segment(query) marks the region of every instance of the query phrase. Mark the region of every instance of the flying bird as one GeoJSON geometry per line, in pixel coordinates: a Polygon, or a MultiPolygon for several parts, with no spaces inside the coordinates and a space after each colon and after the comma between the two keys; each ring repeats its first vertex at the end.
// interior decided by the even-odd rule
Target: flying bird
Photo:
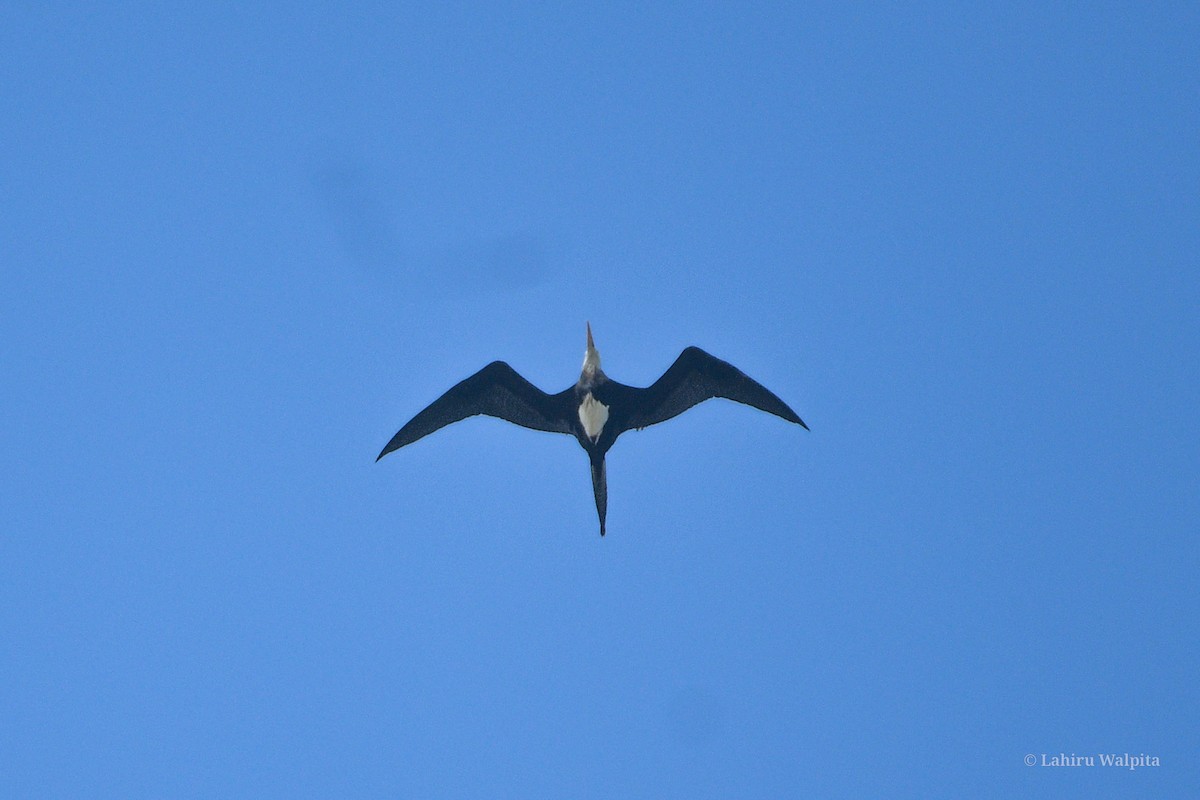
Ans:
{"type": "Polygon", "coordinates": [[[780,398],[730,364],[696,347],[687,347],[661,377],[647,388],[632,387],[609,379],[600,366],[600,357],[588,322],[586,350],[580,377],[575,385],[554,395],[539,390],[503,361],[495,361],[453,387],[408,422],[390,439],[375,461],[448,425],[474,415],[490,415],[530,429],[573,435],[588,454],[601,537],[605,535],[607,496],[605,456],[621,433],[667,421],[705,400],[720,397],[747,404],[809,429],[799,416],[780,398]]]}

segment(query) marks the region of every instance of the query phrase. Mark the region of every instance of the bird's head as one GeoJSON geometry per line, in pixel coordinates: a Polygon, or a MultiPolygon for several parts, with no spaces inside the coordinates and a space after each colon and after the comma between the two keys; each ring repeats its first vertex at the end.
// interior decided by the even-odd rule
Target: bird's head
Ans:
{"type": "Polygon", "coordinates": [[[600,356],[599,351],[595,348],[589,321],[587,324],[587,342],[584,361],[582,367],[583,379],[590,379],[600,372],[600,356]]]}

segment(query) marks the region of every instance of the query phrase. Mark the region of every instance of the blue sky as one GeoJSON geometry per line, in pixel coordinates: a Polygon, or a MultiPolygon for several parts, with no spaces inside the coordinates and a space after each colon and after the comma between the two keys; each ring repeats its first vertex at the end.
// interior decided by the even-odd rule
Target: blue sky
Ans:
{"type": "Polygon", "coordinates": [[[815,6],[352,5],[164,7],[10,8],[0,29],[0,355],[0,467],[0,793],[14,797],[1187,797],[1199,782],[1197,648],[1200,163],[1200,15],[1194,5],[815,6]],[[395,429],[451,385],[497,357],[549,391],[575,382],[589,319],[609,376],[645,386],[691,343],[735,363],[796,408],[813,432],[721,400],[621,440],[609,455],[609,536],[599,538],[585,458],[574,441],[481,418],[462,422],[374,464],[395,429]],[[1025,755],[1111,753],[1154,755],[1159,768],[1029,768],[1025,755]]]}

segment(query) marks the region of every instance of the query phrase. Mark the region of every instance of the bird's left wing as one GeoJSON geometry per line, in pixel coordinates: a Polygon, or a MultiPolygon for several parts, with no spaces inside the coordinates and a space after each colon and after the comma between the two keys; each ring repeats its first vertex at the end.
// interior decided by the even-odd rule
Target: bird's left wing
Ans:
{"type": "Polygon", "coordinates": [[[490,415],[530,429],[570,434],[569,418],[556,410],[555,397],[538,389],[504,362],[495,361],[453,387],[417,415],[396,433],[377,457],[377,461],[392,451],[409,444],[445,426],[474,415],[490,415]]]}
{"type": "Polygon", "coordinates": [[[623,420],[621,430],[639,429],[665,421],[708,399],[721,397],[752,406],[804,427],[808,427],[794,411],[776,395],[729,363],[715,357],[696,347],[688,347],[656,382],[646,389],[627,388],[632,392],[631,412],[623,420]]]}

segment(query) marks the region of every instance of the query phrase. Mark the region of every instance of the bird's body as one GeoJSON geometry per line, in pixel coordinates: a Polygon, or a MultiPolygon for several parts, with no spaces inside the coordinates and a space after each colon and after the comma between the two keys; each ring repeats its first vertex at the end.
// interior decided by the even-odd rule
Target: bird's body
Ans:
{"type": "Polygon", "coordinates": [[[607,495],[605,456],[621,433],[662,422],[707,399],[721,397],[747,404],[807,428],[806,424],[781,399],[734,367],[695,347],[687,347],[659,379],[648,388],[631,387],[609,379],[602,370],[588,325],[585,359],[578,383],[554,396],[537,389],[505,363],[497,360],[452,388],[396,432],[376,460],[455,421],[479,414],[491,415],[531,429],[574,435],[589,457],[601,536],[605,533],[607,495]]]}

